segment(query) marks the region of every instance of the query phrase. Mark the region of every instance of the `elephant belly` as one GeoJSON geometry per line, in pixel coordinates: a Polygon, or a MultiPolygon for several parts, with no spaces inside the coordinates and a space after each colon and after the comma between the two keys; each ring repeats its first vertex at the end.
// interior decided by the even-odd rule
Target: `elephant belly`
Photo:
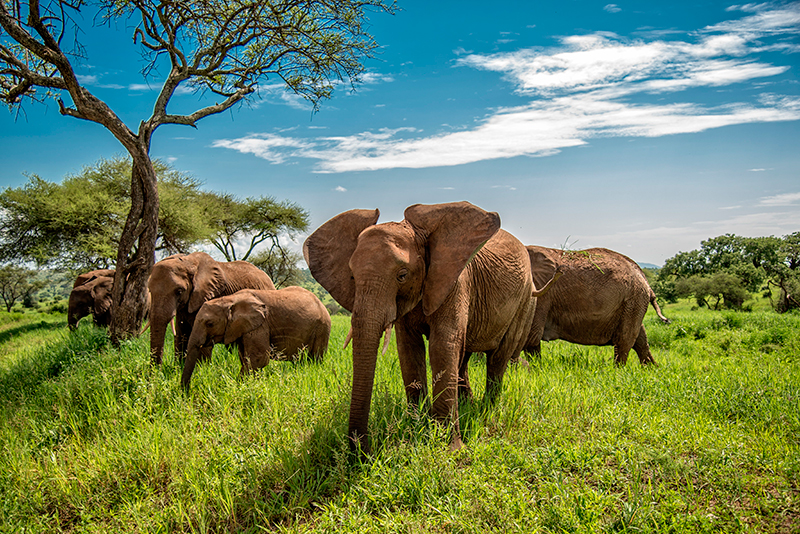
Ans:
{"type": "Polygon", "coordinates": [[[587,345],[606,345],[610,344],[618,326],[618,321],[605,318],[572,318],[566,319],[562,318],[558,320],[547,320],[543,335],[541,340],[548,341],[561,339],[573,343],[587,345]]]}
{"type": "Polygon", "coordinates": [[[308,348],[310,336],[301,334],[294,332],[284,332],[279,334],[274,334],[270,336],[271,347],[273,354],[276,359],[294,359],[303,349],[308,348]]]}

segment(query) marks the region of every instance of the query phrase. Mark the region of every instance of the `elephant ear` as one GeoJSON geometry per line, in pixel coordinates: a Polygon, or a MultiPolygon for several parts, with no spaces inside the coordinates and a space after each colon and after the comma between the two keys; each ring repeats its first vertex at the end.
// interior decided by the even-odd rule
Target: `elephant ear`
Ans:
{"type": "Polygon", "coordinates": [[[527,248],[530,260],[532,277],[534,282],[535,288],[540,289],[545,286],[554,275],[558,266],[554,260],[547,255],[541,247],[529,246],[527,248]]]}
{"type": "Polygon", "coordinates": [[[238,301],[231,305],[228,311],[228,321],[223,338],[224,344],[229,344],[240,338],[244,335],[264,325],[268,312],[267,305],[257,298],[248,295],[248,296],[238,301]]]}
{"type": "Polygon", "coordinates": [[[496,212],[488,212],[468,202],[458,202],[449,204],[427,205],[416,204],[405,209],[405,219],[426,239],[428,254],[428,268],[423,287],[423,313],[429,315],[438,309],[452,290],[460,274],[472,258],[481,248],[500,228],[500,218],[496,212]]]}
{"type": "Polygon", "coordinates": [[[355,250],[358,242],[358,237],[363,230],[376,224],[379,217],[379,210],[366,210],[356,209],[339,214],[322,225],[305,240],[303,247],[304,256],[312,275],[331,295],[345,309],[352,311],[355,297],[355,285],[349,265],[350,258],[355,250]]]}
{"type": "Polygon", "coordinates": [[[94,307],[95,313],[100,314],[106,313],[110,308],[112,304],[112,297],[111,293],[113,288],[113,278],[105,277],[101,277],[96,280],[91,289],[91,295],[94,302],[94,307]]]}
{"type": "Polygon", "coordinates": [[[223,270],[218,262],[209,257],[208,259],[203,259],[199,265],[192,281],[193,289],[188,303],[187,310],[190,313],[196,313],[205,301],[213,299],[224,295],[224,288],[227,287],[227,279],[223,270]]]}

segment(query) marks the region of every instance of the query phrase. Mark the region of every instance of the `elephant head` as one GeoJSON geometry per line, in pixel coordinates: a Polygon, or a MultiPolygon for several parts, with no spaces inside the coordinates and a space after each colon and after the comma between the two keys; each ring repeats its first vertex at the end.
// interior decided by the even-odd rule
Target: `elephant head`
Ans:
{"type": "Polygon", "coordinates": [[[197,252],[187,255],[173,255],[155,264],[148,283],[148,287],[151,298],[150,310],[151,352],[153,360],[157,363],[161,363],[165,335],[167,326],[180,310],[191,314],[196,313],[204,301],[217,296],[217,287],[224,283],[224,276],[216,261],[206,253],[197,252]]]}
{"type": "Polygon", "coordinates": [[[202,349],[209,348],[218,343],[230,344],[239,339],[244,335],[264,325],[267,313],[267,308],[266,304],[251,294],[244,292],[239,294],[218,298],[205,302],[197,313],[187,347],[187,353],[181,380],[184,389],[189,390],[191,377],[197,362],[200,358],[202,349]]]}
{"type": "Polygon", "coordinates": [[[406,209],[404,221],[378,224],[379,210],[352,210],[338,215],[322,225],[304,242],[304,255],[314,278],[344,307],[352,312],[351,329],[353,344],[353,374],[349,429],[351,439],[367,449],[367,425],[380,337],[399,319],[420,305],[425,317],[434,314],[448,297],[462,271],[471,259],[500,228],[499,215],[481,209],[467,202],[436,205],[413,205],[406,209]]]}
{"type": "Polygon", "coordinates": [[[71,292],[68,303],[68,325],[70,329],[75,329],[79,320],[92,313],[95,323],[101,326],[107,326],[110,321],[114,270],[101,270],[79,275],[71,292]]]}
{"type": "Polygon", "coordinates": [[[111,320],[113,296],[112,293],[114,281],[114,277],[99,277],[84,285],[90,289],[91,297],[93,301],[92,315],[96,324],[102,326],[108,326],[111,320]]]}
{"type": "Polygon", "coordinates": [[[176,317],[176,331],[175,353],[180,357],[183,353],[194,323],[194,317],[205,301],[233,293],[243,288],[266,289],[275,289],[268,275],[251,264],[244,262],[218,262],[205,252],[196,252],[191,254],[170,256],[154,265],[148,284],[151,301],[150,308],[151,354],[154,363],[160,364],[162,360],[164,340],[167,326],[172,318],[176,317]]]}

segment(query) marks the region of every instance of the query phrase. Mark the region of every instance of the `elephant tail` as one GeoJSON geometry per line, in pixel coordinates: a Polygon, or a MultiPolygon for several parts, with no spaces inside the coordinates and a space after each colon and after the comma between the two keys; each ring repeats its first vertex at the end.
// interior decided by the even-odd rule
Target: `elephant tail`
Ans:
{"type": "Polygon", "coordinates": [[[652,305],[661,321],[665,324],[670,324],[671,321],[663,315],[657,302],[656,296],[653,290],[651,288],[650,293],[650,304],[652,305]]]}

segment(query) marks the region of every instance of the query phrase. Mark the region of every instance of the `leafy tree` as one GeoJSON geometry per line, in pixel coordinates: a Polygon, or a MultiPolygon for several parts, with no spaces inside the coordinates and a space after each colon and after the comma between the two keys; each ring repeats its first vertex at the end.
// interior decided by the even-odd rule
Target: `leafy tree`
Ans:
{"type": "MultiPolygon", "coordinates": [[[[80,173],[68,176],[59,184],[48,182],[34,175],[29,177],[28,183],[18,188],[7,188],[0,193],[0,260],[20,262],[33,261],[39,266],[51,266],[74,270],[114,267],[119,242],[131,201],[130,187],[131,159],[116,156],[85,167],[80,173]]],[[[212,229],[204,212],[196,209],[205,193],[199,189],[201,182],[156,159],[154,164],[159,180],[160,208],[156,249],[170,253],[188,252],[191,246],[212,237],[212,229]]]]}
{"type": "Polygon", "coordinates": [[[36,276],[37,272],[21,267],[9,265],[0,267],[0,297],[9,313],[18,300],[32,299],[33,295],[46,284],[40,280],[31,280],[36,276]]]}
{"type": "Polygon", "coordinates": [[[308,227],[309,214],[305,210],[296,204],[286,201],[278,202],[272,197],[263,196],[256,198],[248,198],[242,201],[228,194],[207,193],[205,201],[206,210],[212,219],[210,224],[214,228],[211,243],[223,254],[227,261],[248,260],[256,248],[264,242],[270,242],[269,252],[261,255],[261,261],[271,266],[287,260],[288,254],[279,242],[280,234],[287,234],[291,237],[297,232],[305,231],[308,227]],[[237,255],[237,243],[245,243],[244,251],[237,255]]]}
{"type": "Polygon", "coordinates": [[[766,283],[767,295],[771,296],[770,286],[779,289],[779,300],[772,305],[779,311],[800,307],[797,296],[800,289],[800,231],[780,238],[772,236],[748,238],[729,234],[702,241],[700,249],[688,252],[681,252],[666,261],[659,274],[658,285],[665,287],[674,286],[676,296],[694,296],[699,305],[706,305],[710,308],[719,309],[720,305],[731,308],[740,308],[751,292],[757,291],[766,283]]]}
{"type": "Polygon", "coordinates": [[[209,2],[197,0],[47,0],[2,0],[0,10],[0,98],[17,111],[26,102],[41,102],[55,98],[62,115],[99,123],[117,138],[132,158],[131,207],[120,238],[116,261],[117,275],[114,290],[114,317],[109,329],[112,343],[135,334],[144,316],[147,279],[154,262],[159,209],[156,171],[149,156],[152,136],[164,124],[195,126],[200,119],[226,110],[256,94],[259,83],[273,77],[312,102],[316,111],[319,101],[330,96],[335,83],[341,80],[357,81],[364,69],[361,61],[378,46],[365,29],[366,11],[370,7],[392,12],[393,7],[380,0],[238,0],[234,2],[209,2]],[[132,40],[146,59],[143,75],[167,72],[149,118],[139,122],[138,130],[129,127],[106,103],[81,84],[73,62],[86,60],[80,40],[85,29],[79,26],[83,20],[98,20],[107,24],[134,22],[132,40]],[[173,114],[167,109],[178,88],[213,94],[216,101],[187,114],[173,114]]]}
{"type": "Polygon", "coordinates": [[[281,247],[276,242],[269,248],[259,252],[252,257],[250,261],[268,274],[277,288],[293,285],[298,285],[301,279],[298,264],[303,258],[301,254],[281,247]]]}

